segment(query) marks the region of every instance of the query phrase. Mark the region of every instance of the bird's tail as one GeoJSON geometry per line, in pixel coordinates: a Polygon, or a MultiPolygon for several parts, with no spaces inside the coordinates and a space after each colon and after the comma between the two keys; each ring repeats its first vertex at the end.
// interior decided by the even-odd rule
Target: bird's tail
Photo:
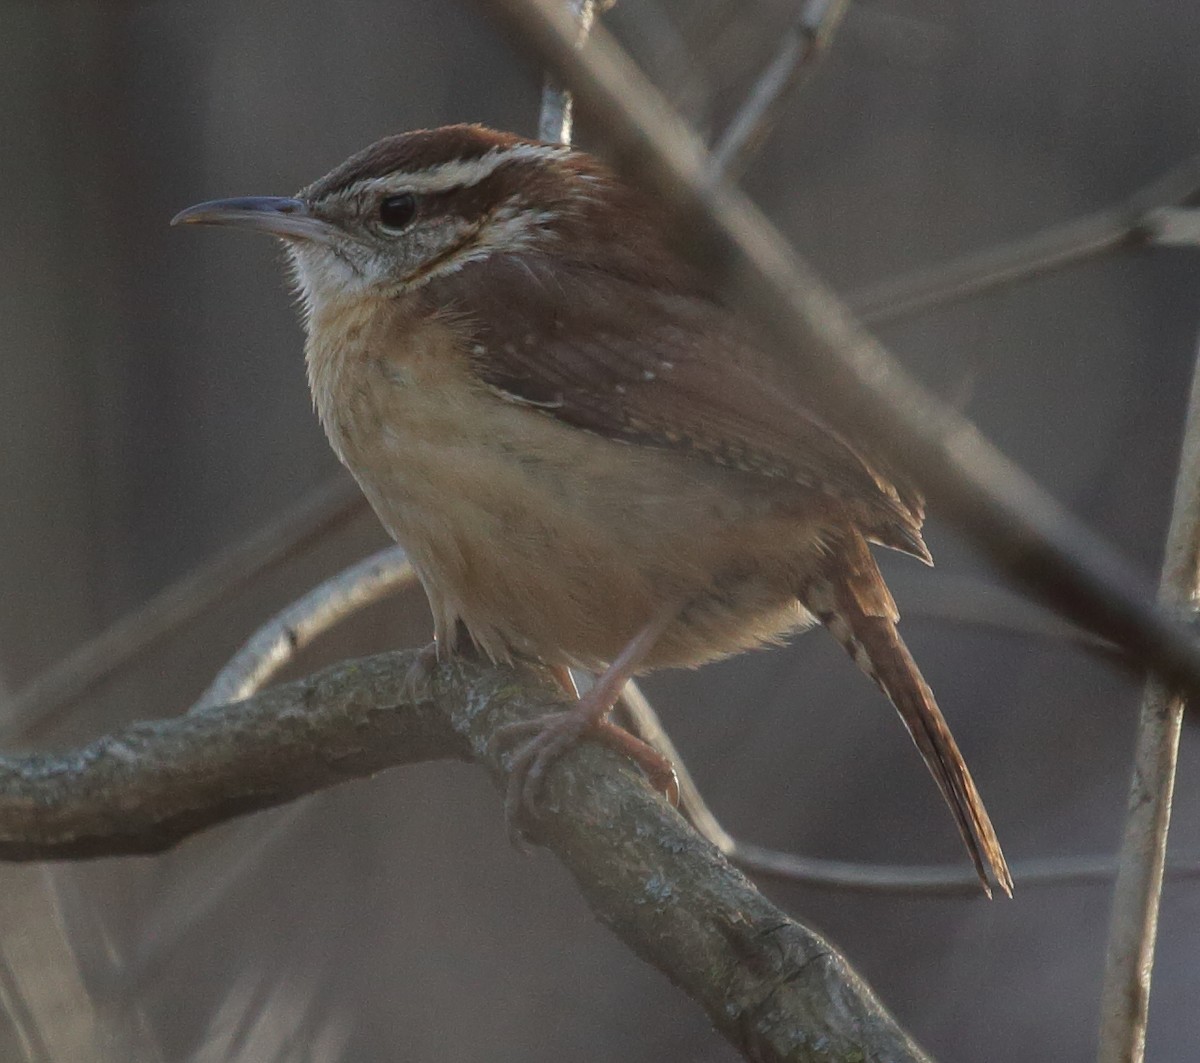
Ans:
{"type": "Polygon", "coordinates": [[[1013,883],[996,834],[963,758],[932,693],[897,630],[898,611],[865,541],[856,533],[838,543],[823,571],[802,591],[801,600],[843,646],[858,666],[879,685],[898,711],[953,814],[960,833],[987,895],[991,896],[988,870],[1005,893],[1011,896],[1013,883]]]}

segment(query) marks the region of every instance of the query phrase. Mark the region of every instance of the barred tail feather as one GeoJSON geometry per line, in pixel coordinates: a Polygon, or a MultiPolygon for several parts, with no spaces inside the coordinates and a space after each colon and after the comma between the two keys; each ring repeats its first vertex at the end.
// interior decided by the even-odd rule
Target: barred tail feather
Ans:
{"type": "Polygon", "coordinates": [[[825,576],[811,583],[801,599],[840,642],[858,666],[876,682],[897,709],[954,816],[961,835],[987,895],[991,896],[988,870],[1005,893],[1011,897],[1013,882],[994,829],[964,760],[929,687],[897,631],[895,607],[865,543],[860,540],[851,565],[843,566],[843,558],[833,558],[825,576]]]}

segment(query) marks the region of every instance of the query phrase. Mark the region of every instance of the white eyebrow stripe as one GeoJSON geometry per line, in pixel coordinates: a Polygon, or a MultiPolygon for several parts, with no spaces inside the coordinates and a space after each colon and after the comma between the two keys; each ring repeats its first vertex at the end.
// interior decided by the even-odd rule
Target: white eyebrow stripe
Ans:
{"type": "Polygon", "coordinates": [[[518,144],[508,148],[494,148],[479,158],[454,161],[411,173],[397,173],[359,181],[338,193],[338,198],[353,198],[365,193],[400,191],[419,193],[433,193],[476,184],[486,179],[507,163],[523,159],[548,160],[567,157],[572,149],[562,145],[538,144],[518,144]]]}

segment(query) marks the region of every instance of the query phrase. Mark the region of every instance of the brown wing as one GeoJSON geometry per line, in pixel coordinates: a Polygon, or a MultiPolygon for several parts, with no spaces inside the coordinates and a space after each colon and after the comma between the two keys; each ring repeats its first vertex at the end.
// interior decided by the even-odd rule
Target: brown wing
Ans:
{"type": "Polygon", "coordinates": [[[752,344],[730,313],[700,293],[679,289],[648,287],[644,279],[590,271],[562,259],[530,254],[490,258],[438,281],[432,295],[442,307],[451,306],[463,313],[480,378],[501,394],[572,424],[615,439],[686,450],[708,461],[756,475],[786,479],[841,501],[870,538],[929,560],[919,533],[923,515],[916,493],[900,494],[859,451],[814,413],[797,386],[752,344]]]}

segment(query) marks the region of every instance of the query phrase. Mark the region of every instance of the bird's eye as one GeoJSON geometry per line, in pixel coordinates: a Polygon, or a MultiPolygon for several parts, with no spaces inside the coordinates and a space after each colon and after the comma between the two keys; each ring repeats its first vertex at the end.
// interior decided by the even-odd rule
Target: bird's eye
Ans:
{"type": "Polygon", "coordinates": [[[417,204],[414,195],[407,193],[385,197],[381,202],[379,208],[379,220],[382,226],[390,230],[400,231],[407,227],[415,217],[417,204]]]}

